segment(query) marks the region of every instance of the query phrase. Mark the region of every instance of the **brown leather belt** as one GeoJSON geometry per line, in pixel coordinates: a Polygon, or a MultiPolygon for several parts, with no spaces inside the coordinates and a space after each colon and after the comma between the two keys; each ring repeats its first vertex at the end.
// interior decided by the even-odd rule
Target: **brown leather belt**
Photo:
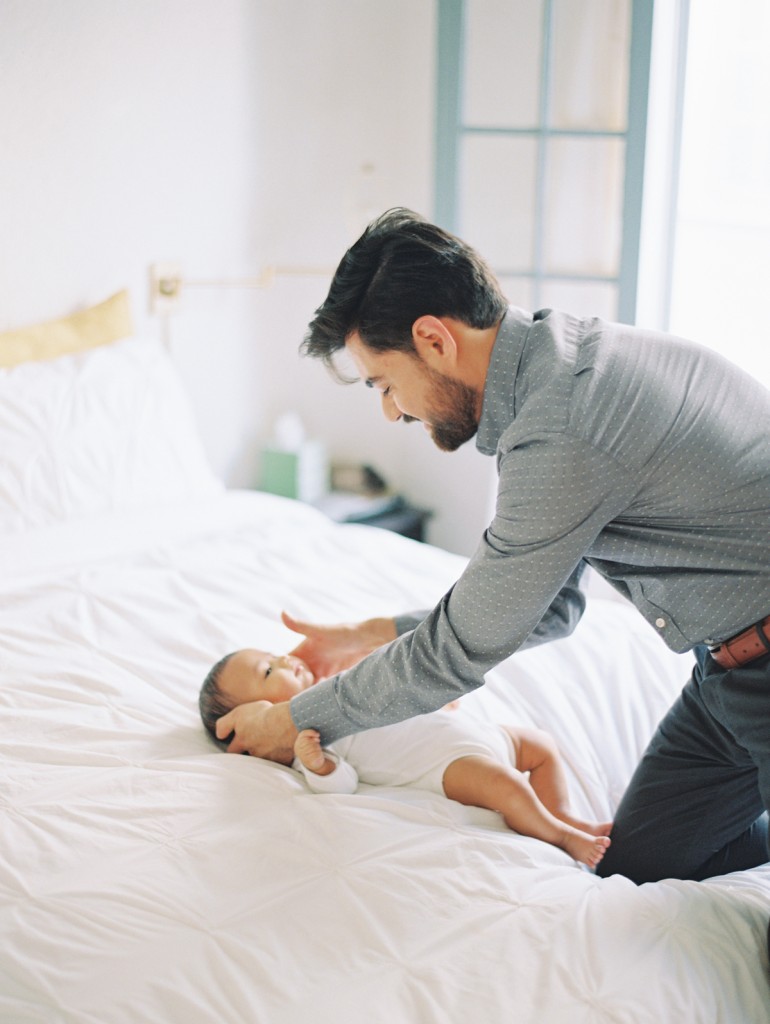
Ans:
{"type": "Polygon", "coordinates": [[[770,614],[763,619],[735,636],[710,649],[711,656],[722,668],[735,668],[770,653],[770,614]]]}

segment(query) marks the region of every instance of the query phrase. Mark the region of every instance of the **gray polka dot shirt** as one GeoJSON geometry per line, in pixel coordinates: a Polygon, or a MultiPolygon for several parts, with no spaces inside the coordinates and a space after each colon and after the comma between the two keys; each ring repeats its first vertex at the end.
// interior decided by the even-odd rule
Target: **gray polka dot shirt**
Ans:
{"type": "Polygon", "coordinates": [[[523,646],[563,636],[573,628],[585,605],[578,578],[587,562],[626,596],[674,651],[685,651],[697,643],[723,640],[770,613],[770,391],[709,349],[668,335],[547,310],[532,315],[512,306],[500,326],[490,363],[476,444],[481,453],[497,456],[499,484],[495,516],[463,575],[433,611],[398,617],[399,638],[349,670],[292,699],[291,712],[297,728],[319,728],[324,742],[427,712],[482,684],[484,672],[523,646]]]}

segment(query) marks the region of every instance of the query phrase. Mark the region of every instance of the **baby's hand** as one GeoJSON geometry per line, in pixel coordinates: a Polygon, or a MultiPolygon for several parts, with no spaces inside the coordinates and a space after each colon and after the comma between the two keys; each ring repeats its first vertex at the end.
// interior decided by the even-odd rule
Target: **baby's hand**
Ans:
{"type": "Polygon", "coordinates": [[[324,771],[328,763],[321,746],[320,735],[316,730],[307,729],[299,732],[294,745],[294,753],[306,769],[317,774],[328,774],[324,771]]]}

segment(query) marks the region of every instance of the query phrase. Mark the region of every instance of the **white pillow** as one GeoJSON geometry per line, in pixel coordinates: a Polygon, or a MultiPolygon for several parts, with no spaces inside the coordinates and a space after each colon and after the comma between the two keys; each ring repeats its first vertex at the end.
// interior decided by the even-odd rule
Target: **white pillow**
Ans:
{"type": "Polygon", "coordinates": [[[11,533],[116,511],[125,511],[208,496],[222,489],[208,463],[194,424],[189,402],[175,368],[160,342],[151,339],[129,338],[80,353],[0,370],[0,533],[11,533]]]}

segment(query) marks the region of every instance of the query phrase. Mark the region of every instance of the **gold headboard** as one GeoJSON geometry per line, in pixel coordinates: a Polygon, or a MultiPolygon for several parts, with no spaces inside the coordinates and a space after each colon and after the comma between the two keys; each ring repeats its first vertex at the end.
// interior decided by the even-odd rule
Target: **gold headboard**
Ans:
{"type": "Polygon", "coordinates": [[[19,329],[0,332],[0,367],[11,367],[24,362],[45,360],[91,348],[130,336],[134,329],[129,294],[125,289],[98,304],[65,317],[19,329]]]}

